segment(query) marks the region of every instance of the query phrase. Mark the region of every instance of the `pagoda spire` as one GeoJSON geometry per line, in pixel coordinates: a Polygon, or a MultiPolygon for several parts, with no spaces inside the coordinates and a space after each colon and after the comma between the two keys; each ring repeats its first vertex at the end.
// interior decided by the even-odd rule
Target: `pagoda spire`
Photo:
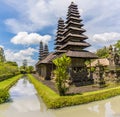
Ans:
{"type": "Polygon", "coordinates": [[[77,5],[73,2],[71,2],[70,6],[68,8],[67,19],[64,34],[63,32],[63,37],[64,37],[60,42],[62,43],[62,47],[61,45],[60,50],[68,50],[79,51],[83,49],[85,49],[85,48],[90,46],[91,45],[84,41],[88,38],[88,37],[83,34],[83,33],[87,31],[81,27],[83,27],[82,20],[80,17],[79,11],[77,5]]]}
{"type": "Polygon", "coordinates": [[[55,41],[55,45],[56,45],[55,49],[58,50],[59,49],[61,45],[60,40],[62,40],[63,36],[64,29],[65,25],[64,24],[64,20],[61,18],[59,18],[58,23],[57,33],[55,41]]]}
{"type": "Polygon", "coordinates": [[[45,43],[43,55],[45,59],[46,56],[48,56],[49,52],[47,43],[46,45],[45,43]]]}
{"type": "Polygon", "coordinates": [[[43,58],[43,42],[41,40],[40,44],[39,53],[39,60],[42,60],[43,58]]]}

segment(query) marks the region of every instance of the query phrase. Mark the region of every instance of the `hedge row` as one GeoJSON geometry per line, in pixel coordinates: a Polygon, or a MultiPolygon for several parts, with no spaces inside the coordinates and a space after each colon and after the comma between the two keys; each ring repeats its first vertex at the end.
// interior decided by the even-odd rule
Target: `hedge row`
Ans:
{"type": "Polygon", "coordinates": [[[91,92],[89,92],[77,95],[71,96],[60,96],[52,90],[40,82],[31,75],[29,74],[28,76],[30,80],[34,85],[36,89],[38,92],[38,93],[42,98],[48,108],[60,108],[62,107],[75,105],[87,103],[91,102],[105,99],[118,95],[120,95],[120,86],[118,87],[107,89],[91,92]]]}
{"type": "Polygon", "coordinates": [[[0,82],[0,103],[2,103],[6,101],[7,99],[8,101],[9,95],[10,97],[8,90],[19,80],[22,76],[23,75],[19,75],[14,77],[13,77],[6,80],[0,82]]]}
{"type": "Polygon", "coordinates": [[[13,73],[0,74],[0,82],[4,80],[8,79],[17,75],[21,73],[17,72],[13,74],[13,73]]]}
{"type": "Polygon", "coordinates": [[[28,77],[31,82],[31,84],[32,82],[35,87],[39,95],[39,97],[40,95],[47,106],[49,108],[53,108],[51,106],[55,99],[59,98],[59,95],[52,90],[48,87],[37,80],[32,76],[33,75],[28,74],[28,77]]]}
{"type": "Polygon", "coordinates": [[[10,95],[9,95],[8,91],[4,90],[0,90],[0,104],[6,102],[8,99],[10,95]]]}

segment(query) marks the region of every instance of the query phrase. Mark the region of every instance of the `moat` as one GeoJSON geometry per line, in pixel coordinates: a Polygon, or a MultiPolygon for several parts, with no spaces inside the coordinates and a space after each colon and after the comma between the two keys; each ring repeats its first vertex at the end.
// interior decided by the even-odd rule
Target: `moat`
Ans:
{"type": "Polygon", "coordinates": [[[55,109],[47,109],[44,103],[40,97],[38,97],[37,93],[33,85],[28,81],[26,77],[24,77],[17,82],[17,84],[12,87],[9,92],[10,92],[11,97],[10,102],[5,103],[0,105],[0,117],[38,117],[67,117],[65,116],[74,117],[81,117],[79,116],[88,117],[86,116],[93,117],[119,117],[120,115],[120,110],[119,112],[120,104],[119,106],[120,100],[120,96],[116,96],[116,97],[101,101],[94,102],[77,106],[68,107],[54,110],[55,109]]]}

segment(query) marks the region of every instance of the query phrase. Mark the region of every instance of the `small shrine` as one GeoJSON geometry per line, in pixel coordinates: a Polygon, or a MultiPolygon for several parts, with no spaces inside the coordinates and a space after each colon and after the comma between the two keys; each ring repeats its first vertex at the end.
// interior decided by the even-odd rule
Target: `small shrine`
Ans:
{"type": "Polygon", "coordinates": [[[120,80],[120,54],[119,56],[118,52],[116,48],[112,48],[114,47],[111,45],[109,47],[109,54],[108,58],[103,58],[97,59],[91,63],[91,67],[95,68],[94,69],[93,75],[94,79],[94,82],[97,82],[101,77],[105,79],[104,80],[107,82],[111,82],[112,80],[112,82],[120,80]]]}

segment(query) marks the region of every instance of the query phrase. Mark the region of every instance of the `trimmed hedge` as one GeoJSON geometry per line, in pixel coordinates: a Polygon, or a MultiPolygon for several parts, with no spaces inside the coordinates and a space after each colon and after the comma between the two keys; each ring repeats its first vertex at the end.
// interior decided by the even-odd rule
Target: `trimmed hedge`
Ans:
{"type": "Polygon", "coordinates": [[[113,88],[105,89],[97,91],[89,92],[88,92],[81,94],[77,95],[77,94],[73,96],[60,96],[48,87],[40,82],[31,75],[29,73],[28,77],[32,83],[33,83],[35,87],[38,92],[38,93],[42,98],[48,108],[60,108],[62,107],[75,105],[87,103],[95,101],[102,100],[118,95],[120,95],[120,86],[113,88]]]}
{"type": "Polygon", "coordinates": [[[10,74],[4,74],[0,75],[0,81],[1,81],[5,80],[14,76],[12,73],[8,73],[10,74]]]}
{"type": "Polygon", "coordinates": [[[8,99],[10,95],[9,94],[8,90],[22,77],[22,75],[18,75],[18,76],[13,77],[6,80],[0,82],[0,103],[6,102],[8,99]]]}
{"type": "Polygon", "coordinates": [[[0,90],[0,104],[6,102],[10,96],[8,92],[9,91],[4,90],[0,90]]]}
{"type": "Polygon", "coordinates": [[[6,80],[5,80],[1,82],[0,83],[0,90],[7,90],[8,91],[20,78],[24,75],[18,75],[16,76],[15,76],[6,80]]]}
{"type": "Polygon", "coordinates": [[[33,83],[39,95],[40,95],[47,106],[48,108],[52,108],[51,105],[54,104],[54,100],[60,97],[59,96],[59,95],[52,90],[48,87],[40,82],[31,75],[29,74],[27,75],[29,79],[31,82],[32,83],[33,83]]]}
{"type": "Polygon", "coordinates": [[[0,74],[0,82],[10,78],[20,74],[21,73],[17,72],[13,74],[13,73],[0,74]]]}

